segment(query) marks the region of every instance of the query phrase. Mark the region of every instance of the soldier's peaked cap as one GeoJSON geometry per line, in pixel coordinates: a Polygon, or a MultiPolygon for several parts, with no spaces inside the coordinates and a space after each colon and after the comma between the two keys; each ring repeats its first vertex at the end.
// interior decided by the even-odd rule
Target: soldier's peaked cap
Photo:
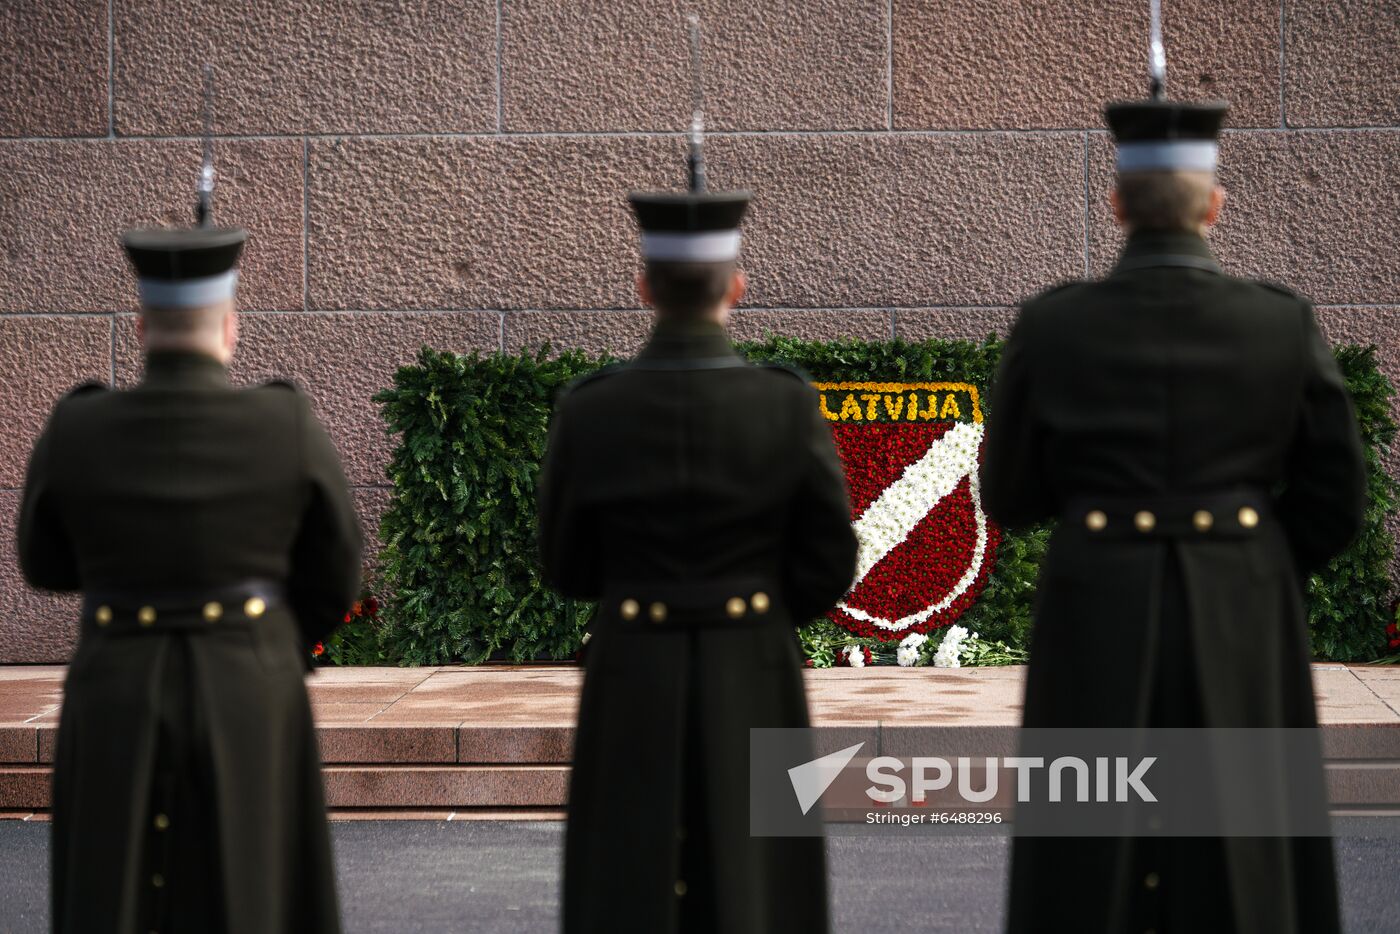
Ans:
{"type": "Polygon", "coordinates": [[[641,231],[641,252],[644,259],[660,261],[723,262],[737,258],[741,238],[739,228],[753,195],[747,191],[725,192],[632,192],[628,197],[641,231]]]}
{"type": "Polygon", "coordinates": [[[1105,117],[1117,144],[1117,167],[1119,172],[1156,171],[1213,171],[1217,165],[1218,149],[1217,139],[1229,105],[1223,102],[1191,103],[1162,100],[1112,102],[1105,107],[1105,117]]]}
{"type": "Polygon", "coordinates": [[[123,247],[136,273],[143,304],[149,307],[186,307],[210,304],[233,296],[237,278],[236,265],[247,237],[247,232],[239,228],[196,227],[183,229],[161,228],[130,230],[122,236],[123,247]]]}

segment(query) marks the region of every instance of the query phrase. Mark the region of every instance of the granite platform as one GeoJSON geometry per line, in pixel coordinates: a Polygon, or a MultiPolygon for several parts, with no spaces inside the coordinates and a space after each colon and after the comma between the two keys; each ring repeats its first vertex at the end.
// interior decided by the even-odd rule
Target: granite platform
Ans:
{"type": "MultiPolygon", "coordinates": [[[[564,805],[581,670],[571,665],[418,668],[326,668],[307,678],[325,767],[328,804],[339,817],[510,818],[558,818],[564,805]]],[[[809,670],[806,679],[815,725],[837,735],[880,739],[886,730],[904,727],[964,728],[981,733],[1011,733],[1020,719],[1025,668],[911,669],[882,668],[809,670]]],[[[1400,813],[1400,667],[1323,665],[1313,667],[1334,806],[1339,812],[1400,813]]],[[[42,818],[49,803],[50,770],[65,670],[62,666],[0,666],[0,817],[42,818]]]]}

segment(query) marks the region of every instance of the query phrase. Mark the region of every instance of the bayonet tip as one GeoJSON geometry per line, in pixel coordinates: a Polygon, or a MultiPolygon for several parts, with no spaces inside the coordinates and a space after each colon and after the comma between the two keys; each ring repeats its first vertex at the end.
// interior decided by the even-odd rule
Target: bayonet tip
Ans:
{"type": "Polygon", "coordinates": [[[213,71],[211,63],[205,61],[202,67],[204,82],[202,107],[203,143],[202,165],[197,188],[196,223],[201,227],[212,226],[213,197],[216,175],[213,162],[213,71]]]}

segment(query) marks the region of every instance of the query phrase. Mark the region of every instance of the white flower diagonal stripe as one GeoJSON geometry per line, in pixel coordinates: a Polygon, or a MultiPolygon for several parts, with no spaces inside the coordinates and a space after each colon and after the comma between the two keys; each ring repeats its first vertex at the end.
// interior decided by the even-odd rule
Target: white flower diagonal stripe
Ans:
{"type": "Polygon", "coordinates": [[[902,476],[883,491],[854,524],[859,541],[855,587],[892,550],[903,541],[937,504],[954,490],[963,477],[976,472],[978,452],[982,436],[982,425],[974,423],[959,423],[930,444],[928,451],[917,461],[906,468],[902,476]]]}
{"type": "Polygon", "coordinates": [[[859,543],[856,578],[851,588],[852,593],[870,572],[894,549],[904,542],[926,516],[967,477],[972,487],[977,536],[972,561],[953,590],[934,606],[900,620],[881,619],[843,602],[840,607],[852,616],[886,629],[897,631],[918,623],[952,603],[977,579],[985,555],[987,534],[986,521],[978,496],[978,460],[984,427],[979,423],[959,423],[933,442],[922,457],[905,469],[901,477],[884,490],[854,524],[859,543]]]}

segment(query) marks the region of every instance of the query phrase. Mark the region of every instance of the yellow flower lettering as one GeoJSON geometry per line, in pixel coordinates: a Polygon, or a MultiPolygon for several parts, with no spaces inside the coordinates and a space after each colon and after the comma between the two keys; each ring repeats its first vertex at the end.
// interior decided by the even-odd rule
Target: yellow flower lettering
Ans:
{"type": "Polygon", "coordinates": [[[919,417],[924,420],[935,420],[939,417],[938,412],[937,398],[935,393],[929,393],[927,402],[921,412],[919,417]]]}
{"type": "Polygon", "coordinates": [[[867,402],[866,419],[873,421],[878,418],[877,405],[881,398],[880,394],[876,393],[867,393],[861,395],[861,399],[867,402]]]}
{"type": "Polygon", "coordinates": [[[842,404],[839,418],[844,421],[848,419],[863,420],[863,415],[859,404],[856,400],[853,394],[848,394],[842,404]]]}

